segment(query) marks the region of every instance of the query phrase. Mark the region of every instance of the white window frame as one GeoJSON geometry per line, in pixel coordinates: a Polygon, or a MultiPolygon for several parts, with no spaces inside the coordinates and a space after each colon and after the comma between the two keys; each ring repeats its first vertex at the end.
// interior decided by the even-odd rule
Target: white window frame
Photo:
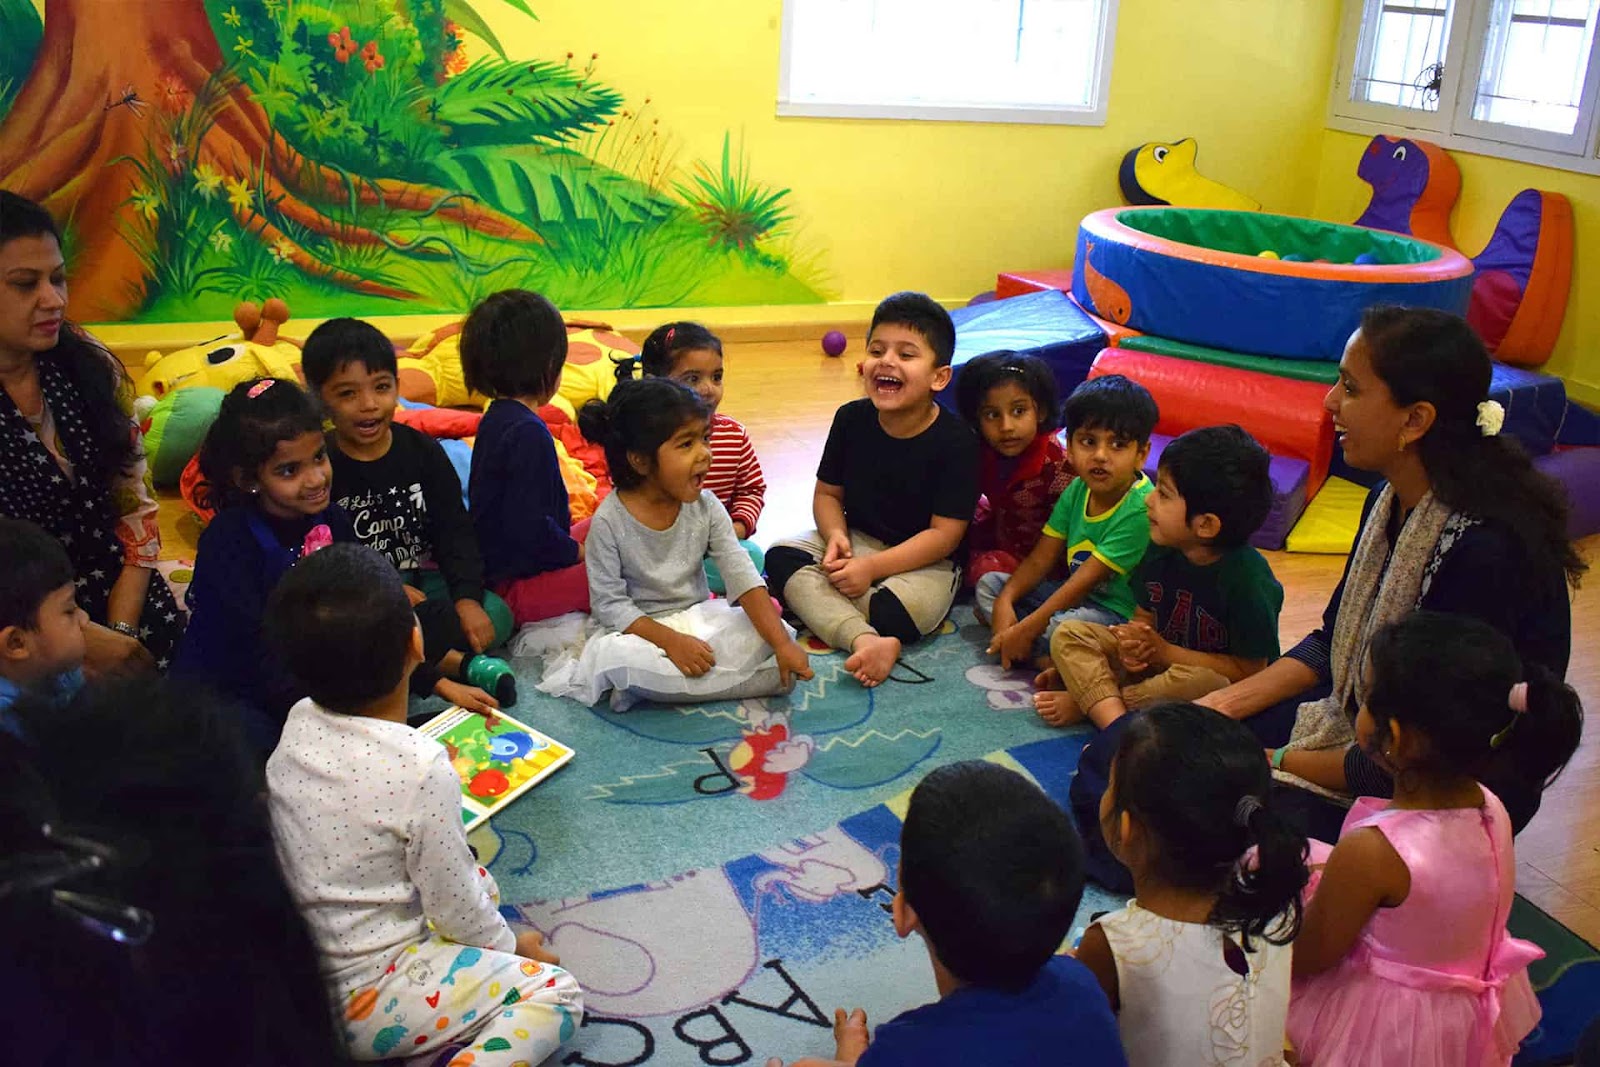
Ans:
{"type": "Polygon", "coordinates": [[[1360,44],[1366,0],[1344,0],[1339,48],[1330,91],[1326,126],[1351,133],[1416,136],[1448,149],[1589,174],[1600,174],[1600,33],[1596,34],[1588,61],[1585,85],[1573,134],[1565,135],[1476,119],[1472,115],[1478,76],[1487,43],[1487,30],[1492,0],[1454,0],[1449,39],[1446,44],[1439,109],[1432,111],[1350,100],[1360,44]]]}
{"type": "Polygon", "coordinates": [[[776,112],[779,117],[801,117],[888,120],[908,120],[1101,126],[1107,121],[1111,67],[1119,0],[1104,0],[1104,15],[1095,49],[1095,73],[1091,79],[1092,101],[1086,106],[1042,105],[1021,105],[969,106],[929,104],[899,104],[826,103],[791,99],[793,21],[798,0],[783,0],[779,77],[776,112]]]}

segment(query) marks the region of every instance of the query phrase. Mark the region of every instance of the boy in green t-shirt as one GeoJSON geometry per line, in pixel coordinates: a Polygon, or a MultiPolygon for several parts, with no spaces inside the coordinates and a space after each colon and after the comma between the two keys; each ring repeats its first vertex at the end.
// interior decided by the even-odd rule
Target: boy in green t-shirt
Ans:
{"type": "Polygon", "coordinates": [[[1058,727],[1086,718],[1102,729],[1129,711],[1165,700],[1191,701],[1257,672],[1279,655],[1278,618],[1284,594],[1264,557],[1246,542],[1268,515],[1272,502],[1268,452],[1238,426],[1229,425],[1194,430],[1176,439],[1162,454],[1155,489],[1147,498],[1150,549],[1131,578],[1139,606],[1132,622],[1110,626],[1071,621],[1057,628],[1049,648],[1054,667],[1041,674],[1035,704],[1041,719],[1058,727]]]}
{"type": "Polygon", "coordinates": [[[991,573],[980,579],[974,592],[979,620],[990,622],[993,636],[987,652],[999,655],[1002,668],[1025,660],[1047,668],[1051,635],[1064,621],[1077,620],[1107,625],[1125,623],[1137,607],[1127,577],[1143,556],[1149,539],[1149,526],[1143,503],[1152,486],[1141,470],[1159,414],[1154,400],[1143,386],[1117,374],[1084,381],[1064,404],[1063,419],[1070,458],[1079,476],[1060,496],[1036,546],[1011,574],[991,573]],[[1059,583],[1048,579],[1065,551],[1069,576],[1059,583]]]}

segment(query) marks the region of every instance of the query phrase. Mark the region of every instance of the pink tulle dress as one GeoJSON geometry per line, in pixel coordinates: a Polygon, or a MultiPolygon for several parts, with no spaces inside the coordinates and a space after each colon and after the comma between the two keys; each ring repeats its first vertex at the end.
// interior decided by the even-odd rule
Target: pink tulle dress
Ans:
{"type": "MultiPolygon", "coordinates": [[[[1334,968],[1294,983],[1288,1018],[1288,1035],[1306,1067],[1473,1067],[1509,1064],[1519,1045],[1539,1021],[1540,1009],[1527,976],[1527,964],[1544,956],[1535,944],[1508,936],[1506,922],[1514,892],[1514,861],[1511,824],[1498,798],[1485,788],[1482,808],[1420,811],[1394,809],[1386,799],[1361,798],[1344,821],[1341,837],[1365,826],[1378,828],[1406,864],[1412,878],[1409,894],[1398,907],[1378,909],[1347,956],[1334,968]]],[[[1329,847],[1313,841],[1312,863],[1325,862],[1329,847]]]]}

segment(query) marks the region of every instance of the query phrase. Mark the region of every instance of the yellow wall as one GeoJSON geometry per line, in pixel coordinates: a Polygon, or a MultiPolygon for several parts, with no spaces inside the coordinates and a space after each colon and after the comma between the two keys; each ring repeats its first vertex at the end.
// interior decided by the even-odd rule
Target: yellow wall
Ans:
{"type": "MultiPolygon", "coordinates": [[[[1145,141],[1197,137],[1201,173],[1252,194],[1270,210],[1304,213],[1311,209],[1328,71],[1336,40],[1337,0],[1120,0],[1107,125],[1102,128],[776,117],[781,17],[780,0],[683,0],[670,4],[625,0],[540,0],[537,24],[513,15],[509,5],[478,4],[511,54],[551,58],[600,52],[595,76],[625,94],[632,106],[650,97],[652,114],[683,143],[679,162],[718,158],[725,129],[743,136],[755,178],[791,190],[804,241],[824,253],[838,301],[869,307],[889,291],[912,286],[944,299],[962,299],[993,286],[997,270],[1067,265],[1080,218],[1092,210],[1120,203],[1115,175],[1124,151],[1145,141]]],[[[916,63],[917,56],[885,54],[884,63],[916,63]]]]}
{"type": "MultiPolygon", "coordinates": [[[[1470,256],[1484,248],[1503,209],[1517,192],[1531,187],[1565,194],[1572,203],[1575,227],[1574,269],[1568,309],[1554,354],[1542,371],[1563,376],[1573,397],[1592,405],[1600,404],[1600,302],[1580,300],[1586,284],[1591,295],[1600,285],[1594,257],[1600,250],[1600,177],[1452,151],[1462,173],[1462,193],[1452,217],[1453,234],[1462,250],[1470,256]]],[[[1359,216],[1369,199],[1370,188],[1355,176],[1357,161],[1371,137],[1325,130],[1312,212],[1317,218],[1348,222],[1359,216]]]]}

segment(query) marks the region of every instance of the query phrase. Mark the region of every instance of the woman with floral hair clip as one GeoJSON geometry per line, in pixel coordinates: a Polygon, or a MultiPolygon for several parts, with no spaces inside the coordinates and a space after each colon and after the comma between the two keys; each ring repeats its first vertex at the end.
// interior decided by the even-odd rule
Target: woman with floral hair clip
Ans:
{"type": "MultiPolygon", "coordinates": [[[[1374,631],[1419,609],[1477,617],[1509,638],[1520,659],[1563,677],[1570,653],[1571,623],[1569,593],[1586,568],[1567,535],[1567,500],[1561,485],[1537,471],[1517,441],[1500,434],[1505,410],[1488,396],[1492,363],[1482,343],[1463,318],[1427,308],[1374,307],[1365,313],[1340,362],[1340,377],[1325,401],[1349,465],[1382,476],[1371,490],[1346,571],[1324,614],[1324,625],[1264,671],[1200,701],[1247,722],[1268,746],[1280,780],[1300,787],[1302,812],[1311,836],[1331,839],[1351,796],[1392,796],[1392,777],[1353,743],[1355,714],[1366,692],[1365,658],[1374,631]]],[[[1538,787],[1490,778],[1485,781],[1503,800],[1516,830],[1525,825],[1540,805],[1538,787]]]]}
{"type": "MultiPolygon", "coordinates": [[[[1267,747],[1279,782],[1292,786],[1284,806],[1313,838],[1333,839],[1354,796],[1392,796],[1392,777],[1356,746],[1353,723],[1366,690],[1365,654],[1374,631],[1419,609],[1477,617],[1509,638],[1521,661],[1564,676],[1571,648],[1570,592],[1587,568],[1567,535],[1567,500],[1562,486],[1536,470],[1519,443],[1500,433],[1505,411],[1488,397],[1492,364],[1480,339],[1461,317],[1433,309],[1382,306],[1368,309],[1342,355],[1339,378],[1324,400],[1349,465],[1377,474],[1345,572],[1325,610],[1321,626],[1266,669],[1197,701],[1245,722],[1267,747]]],[[[1071,793],[1080,826],[1090,827],[1118,731],[1102,731],[1084,751],[1071,793]]],[[[1505,804],[1515,830],[1525,826],[1540,805],[1539,789],[1521,781],[1501,781],[1491,776],[1483,780],[1505,804]]]]}

